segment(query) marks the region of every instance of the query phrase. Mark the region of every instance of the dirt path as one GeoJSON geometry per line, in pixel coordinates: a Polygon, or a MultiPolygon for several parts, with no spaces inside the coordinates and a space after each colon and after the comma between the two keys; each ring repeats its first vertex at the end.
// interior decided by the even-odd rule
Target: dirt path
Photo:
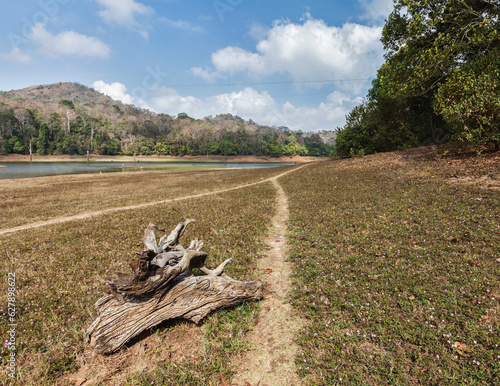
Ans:
{"type": "Polygon", "coordinates": [[[233,368],[237,369],[237,374],[233,379],[231,385],[238,386],[281,386],[300,385],[300,380],[296,373],[295,364],[295,357],[298,351],[298,346],[294,343],[293,339],[301,324],[300,319],[294,313],[287,299],[291,287],[290,278],[291,268],[286,259],[286,245],[285,241],[286,223],[288,216],[288,203],[286,195],[275,177],[272,181],[278,192],[278,210],[273,220],[272,231],[267,243],[271,248],[267,253],[266,257],[260,261],[259,267],[262,271],[270,269],[271,273],[265,275],[265,280],[269,283],[273,296],[262,302],[262,308],[257,324],[247,337],[253,349],[233,362],[233,368]]]}
{"type": "Polygon", "coordinates": [[[307,165],[302,165],[298,167],[267,179],[226,189],[210,192],[180,197],[135,205],[112,208],[69,216],[55,218],[50,220],[37,222],[33,223],[5,229],[0,229],[0,236],[13,233],[18,231],[66,222],[71,221],[91,218],[91,217],[114,213],[121,211],[139,209],[151,206],[189,199],[222,193],[230,191],[244,188],[272,181],[285,175],[300,169],[307,165]]]}

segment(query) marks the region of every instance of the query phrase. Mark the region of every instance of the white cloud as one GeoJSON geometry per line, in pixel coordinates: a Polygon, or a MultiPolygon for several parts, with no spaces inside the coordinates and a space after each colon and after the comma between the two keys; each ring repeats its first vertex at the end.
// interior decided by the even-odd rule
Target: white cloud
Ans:
{"type": "Polygon", "coordinates": [[[200,118],[211,115],[216,115],[222,113],[230,113],[246,119],[251,119],[260,124],[275,126],[287,126],[295,130],[311,131],[320,130],[333,130],[345,123],[345,117],[355,104],[360,101],[351,100],[348,95],[339,92],[335,92],[329,95],[326,101],[316,106],[296,106],[289,102],[281,104],[275,101],[266,91],[260,92],[252,88],[248,87],[240,91],[216,95],[202,99],[191,96],[182,96],[174,89],[163,87],[159,87],[154,90],[152,98],[148,102],[154,112],[176,115],[180,112],[184,112],[193,117],[200,118]]]}
{"type": "Polygon", "coordinates": [[[99,15],[108,23],[115,23],[121,25],[127,25],[131,26],[136,25],[135,16],[137,14],[153,14],[154,12],[153,8],[145,5],[134,0],[94,0],[105,9],[99,11],[99,15]]]}
{"type": "Polygon", "coordinates": [[[64,31],[54,35],[47,31],[45,27],[42,23],[36,23],[32,29],[29,38],[34,42],[39,45],[42,53],[48,56],[73,55],[83,57],[90,57],[107,58],[110,54],[110,47],[97,38],[80,34],[74,31],[64,31]]]}
{"type": "Polygon", "coordinates": [[[212,62],[217,70],[218,73],[228,73],[233,74],[236,72],[247,72],[251,74],[269,74],[274,72],[277,70],[276,66],[266,66],[266,64],[273,64],[263,55],[249,52],[243,49],[236,47],[227,47],[212,54],[212,62]]]}
{"type": "Polygon", "coordinates": [[[376,22],[380,22],[385,20],[394,9],[394,0],[358,0],[366,11],[361,17],[362,19],[369,20],[376,22]]]}
{"type": "MultiPolygon", "coordinates": [[[[270,75],[276,73],[288,74],[295,81],[347,79],[364,79],[372,77],[383,62],[383,49],[380,40],[382,27],[378,26],[370,27],[352,23],[346,23],[341,27],[327,26],[323,20],[313,19],[308,16],[302,24],[297,24],[279,21],[268,31],[266,37],[259,41],[254,52],[230,46],[213,53],[211,58],[214,69],[201,71],[197,70],[192,72],[206,79],[226,74],[245,73],[251,76],[270,75]]],[[[352,87],[343,83],[338,86],[343,88],[352,87]]]]}
{"type": "Polygon", "coordinates": [[[200,26],[194,25],[188,21],[182,20],[174,20],[164,17],[160,17],[159,20],[165,24],[169,26],[173,27],[177,29],[199,33],[204,32],[204,28],[200,26]]]}
{"type": "Polygon", "coordinates": [[[224,113],[228,113],[239,116],[245,119],[251,119],[260,124],[274,126],[286,126],[294,130],[310,131],[325,130],[333,130],[344,125],[346,116],[355,104],[361,102],[356,99],[351,99],[347,94],[337,91],[330,94],[325,101],[315,106],[296,106],[290,102],[279,103],[266,91],[260,92],[250,87],[234,92],[215,95],[204,98],[200,98],[190,95],[180,95],[175,89],[164,87],[156,87],[150,90],[148,95],[142,95],[147,101],[135,98],[128,91],[125,85],[117,82],[108,84],[100,80],[93,83],[93,88],[114,99],[127,104],[134,104],[158,113],[164,113],[175,116],[182,111],[190,116],[197,118],[224,113]]]}
{"type": "Polygon", "coordinates": [[[127,89],[125,85],[121,83],[117,82],[112,83],[107,85],[104,81],[101,80],[93,82],[92,86],[95,90],[104,94],[114,99],[126,104],[134,104],[134,98],[127,93],[127,89]]]}
{"type": "Polygon", "coordinates": [[[200,67],[195,67],[190,70],[192,74],[205,80],[209,82],[211,82],[220,76],[218,73],[207,70],[200,67]]]}
{"type": "Polygon", "coordinates": [[[23,52],[17,47],[16,47],[12,49],[12,51],[6,54],[0,54],[0,59],[7,61],[17,62],[25,64],[31,61],[31,57],[27,54],[23,52]]]}

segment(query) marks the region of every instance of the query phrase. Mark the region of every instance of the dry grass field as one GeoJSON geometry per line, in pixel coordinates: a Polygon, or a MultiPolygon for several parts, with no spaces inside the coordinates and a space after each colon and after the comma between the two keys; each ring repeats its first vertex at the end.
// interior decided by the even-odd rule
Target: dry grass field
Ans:
{"type": "Polygon", "coordinates": [[[258,182],[276,174],[283,168],[248,169],[203,171],[149,171],[43,177],[31,179],[20,179],[2,180],[0,186],[0,222],[2,229],[54,218],[113,208],[147,203],[221,190],[248,183],[258,182]]]}
{"type": "MultiPolygon", "coordinates": [[[[294,363],[304,385],[361,384],[495,384],[500,377],[500,199],[499,188],[500,154],[475,155],[450,153],[446,148],[430,147],[347,160],[333,160],[311,164],[277,179],[288,197],[288,258],[293,264],[289,301],[304,320],[304,327],[295,338],[300,348],[294,363]]],[[[197,325],[181,321],[162,324],[114,355],[104,356],[93,354],[82,338],[95,313],[93,303],[103,294],[99,279],[128,271],[127,259],[142,249],[141,240],[144,228],[151,221],[170,230],[184,218],[195,218],[181,241],[185,245],[196,236],[204,240],[210,268],[232,256],[226,273],[239,280],[264,279],[257,262],[269,247],[265,242],[277,204],[277,191],[268,179],[296,166],[256,170],[122,173],[102,175],[54,177],[9,181],[0,188],[2,207],[1,229],[51,218],[216,191],[262,181],[241,189],[35,228],[0,236],[1,313],[0,338],[9,340],[8,301],[9,273],[15,273],[16,373],[18,385],[149,385],[153,384],[228,385],[238,369],[230,364],[251,348],[245,336],[259,320],[260,310],[268,306],[265,300],[214,313],[197,325]]],[[[0,383],[8,382],[8,344],[1,349],[2,363],[0,383]]]]}

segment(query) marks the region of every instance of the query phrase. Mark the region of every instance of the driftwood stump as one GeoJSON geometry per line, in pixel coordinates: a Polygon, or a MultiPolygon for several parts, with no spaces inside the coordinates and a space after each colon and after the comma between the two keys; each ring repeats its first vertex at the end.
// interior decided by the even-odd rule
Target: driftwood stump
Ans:
{"type": "Polygon", "coordinates": [[[208,314],[215,310],[236,305],[246,301],[257,300],[263,297],[263,285],[259,282],[242,282],[231,278],[223,273],[224,266],[232,259],[227,260],[213,271],[205,267],[206,252],[201,251],[204,242],[194,239],[186,250],[179,243],[179,239],[183,234],[188,224],[195,220],[187,219],[177,225],[167,238],[166,234],[156,243],[155,231],[161,230],[150,222],[144,233],[144,251],[139,255],[139,259],[130,259],[129,264],[133,271],[132,275],[118,273],[116,278],[103,279],[106,294],[95,303],[98,313],[86,332],[86,341],[98,352],[108,354],[116,351],[142,332],[166,320],[178,318],[184,318],[197,323],[208,314]],[[193,276],[194,268],[205,275],[193,276]]]}

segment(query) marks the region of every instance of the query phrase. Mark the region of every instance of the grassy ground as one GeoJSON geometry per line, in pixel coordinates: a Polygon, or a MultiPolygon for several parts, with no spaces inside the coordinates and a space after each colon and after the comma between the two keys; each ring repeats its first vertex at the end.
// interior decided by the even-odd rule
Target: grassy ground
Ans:
{"type": "MultiPolygon", "coordinates": [[[[165,324],[139,344],[114,356],[105,358],[89,356],[83,341],[84,332],[90,323],[94,312],[92,305],[102,294],[99,278],[112,276],[119,272],[130,272],[126,260],[143,247],[140,243],[144,227],[151,221],[172,230],[179,221],[189,217],[198,220],[189,226],[181,244],[187,245],[195,237],[203,238],[208,255],[207,266],[214,267],[229,257],[235,258],[226,268],[227,274],[240,280],[252,280],[257,277],[256,262],[263,250],[262,241],[266,234],[274,209],[275,190],[269,182],[256,186],[219,195],[183,201],[169,205],[160,205],[138,211],[130,211],[94,218],[90,221],[77,221],[15,233],[0,240],[0,275],[6,279],[9,272],[16,272],[17,337],[17,363],[20,384],[70,384],[68,374],[106,383],[141,385],[153,382],[171,384],[206,384],[210,380],[215,383],[231,375],[229,357],[245,347],[243,336],[252,324],[259,305],[255,303],[216,313],[207,318],[200,328],[185,322],[165,324]],[[138,355],[134,350],[142,346],[142,350],[138,355]],[[183,339],[184,335],[192,337],[192,341],[183,339]]],[[[176,186],[185,186],[186,193],[202,190],[209,179],[194,174],[189,184],[185,175],[179,174],[168,179],[176,186]]],[[[216,174],[221,182],[215,185],[219,189],[230,186],[237,180],[244,182],[254,181],[255,175],[229,173],[230,177],[216,174]]],[[[2,317],[0,326],[1,338],[7,338],[7,319],[2,317]]],[[[102,181],[107,183],[110,195],[114,191],[112,175],[102,181]]],[[[7,294],[7,280],[1,280],[1,292],[7,294]]],[[[0,383],[7,381],[5,365],[0,376],[0,383]]],[[[4,366],[8,351],[4,346],[1,352],[4,366]]],[[[7,314],[7,304],[1,304],[0,314],[7,314]]]]}
{"type": "Polygon", "coordinates": [[[292,301],[298,311],[307,316],[309,323],[298,338],[302,351],[296,361],[305,384],[496,384],[500,376],[500,259],[500,195],[497,189],[500,162],[483,158],[468,160],[440,157],[423,158],[417,153],[410,157],[380,155],[354,160],[335,161],[313,165],[281,179],[290,200],[289,240],[294,267],[294,286],[292,301]],[[468,175],[474,183],[460,183],[460,178],[468,175]],[[484,185],[482,177],[487,177],[491,183],[484,185]]]}
{"type": "Polygon", "coordinates": [[[7,228],[52,218],[122,206],[159,201],[189,195],[219,190],[268,178],[288,167],[228,170],[170,172],[172,171],[140,172],[127,172],[107,174],[76,175],[23,179],[3,180],[0,187],[0,223],[2,228],[7,228]]]}
{"type": "MultiPolygon", "coordinates": [[[[312,164],[279,180],[288,195],[290,214],[288,240],[294,266],[292,304],[308,320],[297,340],[301,347],[296,363],[305,385],[347,384],[495,384],[500,376],[500,234],[499,157],[457,157],[442,151],[428,149],[312,164]]],[[[204,239],[209,256],[207,263],[211,268],[229,257],[236,257],[227,268],[228,275],[241,280],[257,279],[256,261],[266,247],[262,244],[275,208],[276,193],[270,182],[227,193],[77,221],[24,231],[0,238],[0,275],[16,272],[18,384],[75,384],[71,379],[87,379],[87,384],[117,384],[140,385],[161,384],[201,385],[230,383],[230,358],[248,348],[243,335],[251,328],[260,306],[255,303],[215,313],[198,326],[184,322],[165,323],[128,348],[108,357],[93,356],[83,343],[83,335],[93,316],[92,304],[102,295],[98,278],[113,276],[117,272],[128,272],[127,259],[142,248],[140,241],[144,228],[150,220],[171,230],[183,218],[197,218],[181,241],[185,246],[194,236],[204,239]]],[[[64,215],[215,190],[260,180],[280,172],[276,168],[257,171],[192,172],[178,173],[150,172],[124,179],[117,175],[52,177],[21,181],[1,189],[2,199],[18,206],[2,218],[9,224],[27,223],[51,215],[64,215]]],[[[7,339],[7,318],[0,319],[0,338],[7,339]]],[[[7,314],[7,296],[1,295],[0,315],[7,314]]],[[[8,279],[0,281],[0,293],[7,294],[8,279]]],[[[7,367],[1,366],[0,383],[6,382],[7,367]]],[[[0,349],[4,366],[8,350],[0,349]]]]}

